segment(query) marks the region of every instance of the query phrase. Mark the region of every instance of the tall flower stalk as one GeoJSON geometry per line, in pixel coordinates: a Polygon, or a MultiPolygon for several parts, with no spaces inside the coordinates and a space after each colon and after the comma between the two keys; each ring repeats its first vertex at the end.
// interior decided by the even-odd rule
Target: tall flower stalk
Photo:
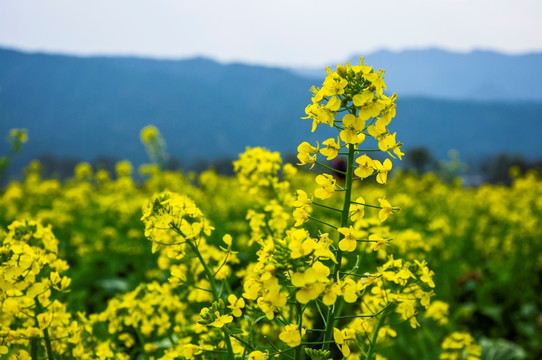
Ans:
{"type": "MultiPolygon", "coordinates": [[[[359,65],[339,65],[334,72],[326,68],[327,75],[321,88],[311,88],[313,94],[312,103],[306,107],[306,119],[311,119],[313,132],[321,125],[325,124],[339,132],[337,138],[328,138],[321,143],[326,147],[314,146],[304,141],[298,148],[298,158],[301,165],[318,165],[326,171],[332,170],[334,174],[323,173],[316,176],[316,182],[319,186],[314,192],[314,196],[323,202],[335,197],[337,192],[343,194],[342,207],[338,208],[313,201],[304,190],[298,190],[294,214],[297,227],[312,220],[327,225],[338,232],[338,239],[334,246],[335,261],[331,268],[329,280],[337,295],[343,295],[333,302],[329,302],[323,330],[322,351],[329,351],[333,339],[345,358],[351,353],[347,342],[352,339],[349,331],[343,332],[335,326],[340,322],[344,302],[353,303],[360,296],[359,288],[364,286],[357,284],[351,278],[360,274],[357,263],[353,268],[344,268],[343,257],[351,253],[356,253],[360,242],[372,243],[375,250],[387,244],[388,240],[375,233],[369,235],[368,239],[360,239],[360,226],[355,223],[362,218],[366,207],[379,209],[378,219],[383,222],[399,208],[394,207],[384,198],[379,199],[379,204],[366,204],[362,196],[353,201],[354,184],[374,177],[377,183],[385,185],[393,163],[388,159],[382,161],[369,157],[368,153],[382,152],[393,159],[402,158],[401,143],[396,141],[396,133],[391,133],[387,128],[396,113],[395,94],[388,96],[384,94],[385,85],[382,70],[374,71],[372,67],[363,64],[363,58],[359,65]],[[341,213],[338,226],[310,215],[313,205],[341,213]],[[318,155],[324,155],[328,161],[341,157],[345,158],[346,170],[336,169],[319,161],[318,155]],[[374,138],[374,145],[365,146],[367,138],[374,138]],[[339,186],[337,178],[344,177],[344,184],[339,186]]],[[[365,354],[366,359],[373,359],[377,337],[385,317],[389,314],[393,302],[387,298],[373,314],[363,314],[358,317],[377,319],[365,354]]],[[[367,278],[365,282],[373,282],[377,275],[372,278],[367,278]]]]}
{"type": "Polygon", "coordinates": [[[396,113],[396,95],[384,95],[383,71],[376,71],[362,62],[358,65],[339,65],[335,71],[329,70],[321,88],[312,88],[312,103],[306,107],[307,118],[312,120],[312,131],[326,124],[338,134],[313,145],[305,141],[297,147],[300,165],[318,166],[324,171],[316,175],[314,189],[292,191],[296,170],[290,165],[282,166],[282,180],[279,175],[282,161],[279,154],[260,148],[248,148],[234,164],[240,187],[251,199],[253,204],[246,214],[250,235],[247,245],[257,245],[256,261],[238,271],[240,288],[233,286],[231,266],[239,262],[233,247],[237,239],[227,234],[222,240],[228,247],[206,244],[213,228],[189,197],[167,192],[157,195],[144,209],[145,236],[153,242],[153,252],[161,253],[159,262],[170,269],[172,285],[191,289],[183,293],[186,300],[205,304],[200,310],[197,322],[174,347],[186,358],[214,356],[222,359],[244,358],[262,360],[277,357],[299,360],[307,356],[313,360],[349,357],[352,353],[368,360],[376,358],[380,339],[393,337],[394,331],[386,319],[408,321],[413,328],[419,325],[416,319],[419,305],[427,307],[433,294],[432,273],[423,261],[412,263],[384,255],[378,268],[363,267],[362,254],[380,251],[390,243],[390,233],[382,224],[399,209],[383,197],[375,199],[360,195],[365,182],[386,185],[393,159],[402,158],[401,144],[387,128],[396,113]],[[322,156],[328,161],[342,160],[343,167],[323,161],[322,156]],[[382,152],[386,159],[374,157],[374,152],[382,152]],[[365,216],[366,210],[374,217],[365,216]]]}

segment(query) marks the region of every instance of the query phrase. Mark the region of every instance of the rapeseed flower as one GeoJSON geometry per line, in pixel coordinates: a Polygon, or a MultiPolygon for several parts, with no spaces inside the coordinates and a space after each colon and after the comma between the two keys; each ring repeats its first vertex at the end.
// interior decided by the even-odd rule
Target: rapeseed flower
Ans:
{"type": "Polygon", "coordinates": [[[301,340],[306,331],[304,328],[299,329],[299,326],[295,324],[286,325],[284,329],[279,335],[280,340],[284,342],[290,347],[295,347],[301,344],[301,340]]]}

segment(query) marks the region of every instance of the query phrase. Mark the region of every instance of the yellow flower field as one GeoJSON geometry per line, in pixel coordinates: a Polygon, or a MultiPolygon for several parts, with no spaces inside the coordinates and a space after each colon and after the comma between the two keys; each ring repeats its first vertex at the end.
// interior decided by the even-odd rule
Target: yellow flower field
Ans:
{"type": "Polygon", "coordinates": [[[10,359],[342,359],[539,359],[542,355],[542,182],[536,173],[519,174],[515,169],[512,186],[485,185],[475,188],[463,187],[459,179],[447,183],[431,173],[421,176],[394,170],[405,154],[393,128],[396,94],[386,95],[383,74],[362,62],[356,65],[344,64],[330,71],[320,88],[312,87],[312,103],[306,107],[307,130],[336,129],[336,136],[314,143],[304,142],[298,146],[298,164],[283,163],[281,154],[261,148],[248,148],[233,164],[236,177],[219,176],[211,169],[199,174],[164,171],[164,142],[157,127],[144,128],[141,135],[152,163],[138,168],[145,181],[137,181],[130,162],[118,162],[115,175],[80,163],[67,181],[41,178],[39,162],[30,163],[21,182],[11,182],[0,191],[0,355],[10,359]],[[343,159],[344,168],[338,168],[336,159],[343,159]]]}

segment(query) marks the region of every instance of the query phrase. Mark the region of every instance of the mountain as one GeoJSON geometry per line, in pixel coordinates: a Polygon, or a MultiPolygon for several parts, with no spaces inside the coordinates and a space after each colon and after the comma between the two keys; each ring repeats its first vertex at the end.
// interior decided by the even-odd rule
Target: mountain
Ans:
{"type": "MultiPolygon", "coordinates": [[[[163,133],[169,153],[187,163],[200,159],[235,157],[248,146],[262,146],[285,153],[293,153],[300,142],[322,140],[329,134],[310,134],[310,120],[301,120],[305,107],[310,101],[310,86],[319,82],[297,75],[286,69],[238,64],[221,64],[209,59],[199,58],[174,61],[131,58],[79,57],[24,53],[0,48],[0,137],[6,136],[10,128],[28,128],[29,140],[18,160],[19,165],[45,153],[60,157],[74,157],[88,162],[103,154],[140,163],[148,159],[139,138],[139,130],[150,123],[156,125],[163,133]]],[[[457,148],[463,158],[477,158],[503,151],[522,154],[530,158],[542,156],[542,146],[538,136],[542,131],[542,101],[486,101],[409,97],[399,92],[398,115],[390,129],[398,132],[397,138],[405,143],[405,149],[421,145],[426,146],[439,158],[445,158],[448,149],[457,148]]],[[[7,152],[7,146],[3,140],[0,144],[0,154],[7,152]]],[[[417,65],[412,68],[419,73],[423,69],[417,65]]]]}
{"type": "MultiPolygon", "coordinates": [[[[426,50],[410,50],[398,52],[383,50],[364,56],[365,63],[377,69],[381,68],[386,70],[385,76],[388,87],[401,96],[415,96],[464,100],[502,100],[506,101],[519,100],[542,100],[542,53],[534,53],[522,55],[509,55],[488,51],[475,51],[468,53],[456,53],[438,49],[428,49],[426,50]]],[[[323,73],[321,69],[294,69],[293,72],[307,78],[321,78],[323,73]]],[[[353,57],[347,61],[353,63],[358,63],[361,55],[353,57]]]]}
{"type": "Polygon", "coordinates": [[[301,137],[305,123],[299,119],[304,113],[305,103],[310,100],[309,89],[311,82],[280,69],[234,64],[223,65],[208,59],[200,58],[176,61],[163,61],[129,58],[84,58],[39,54],[26,54],[2,49],[0,53],[0,132],[5,134],[10,127],[24,127],[29,130],[30,140],[26,147],[25,154],[37,155],[40,151],[59,156],[67,154],[89,160],[96,155],[105,154],[142,161],[147,157],[139,140],[139,130],[146,125],[154,124],[163,132],[171,153],[187,159],[235,156],[247,146],[265,145],[271,148],[294,148],[301,137]]]}

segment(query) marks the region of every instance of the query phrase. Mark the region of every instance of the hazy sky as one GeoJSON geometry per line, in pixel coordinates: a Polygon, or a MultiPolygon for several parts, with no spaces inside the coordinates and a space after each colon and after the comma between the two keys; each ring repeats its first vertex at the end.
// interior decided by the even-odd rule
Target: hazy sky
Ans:
{"type": "Polygon", "coordinates": [[[0,46],[31,50],[89,55],[94,54],[135,55],[176,58],[204,55],[223,61],[238,61],[274,65],[303,66],[320,66],[343,61],[351,55],[363,55],[379,49],[397,50],[430,47],[438,47],[451,50],[468,51],[475,48],[495,50],[510,53],[522,53],[542,50],[542,0],[347,0],[339,1],[307,0],[229,0],[217,1],[139,0],[0,0],[0,46]]]}

